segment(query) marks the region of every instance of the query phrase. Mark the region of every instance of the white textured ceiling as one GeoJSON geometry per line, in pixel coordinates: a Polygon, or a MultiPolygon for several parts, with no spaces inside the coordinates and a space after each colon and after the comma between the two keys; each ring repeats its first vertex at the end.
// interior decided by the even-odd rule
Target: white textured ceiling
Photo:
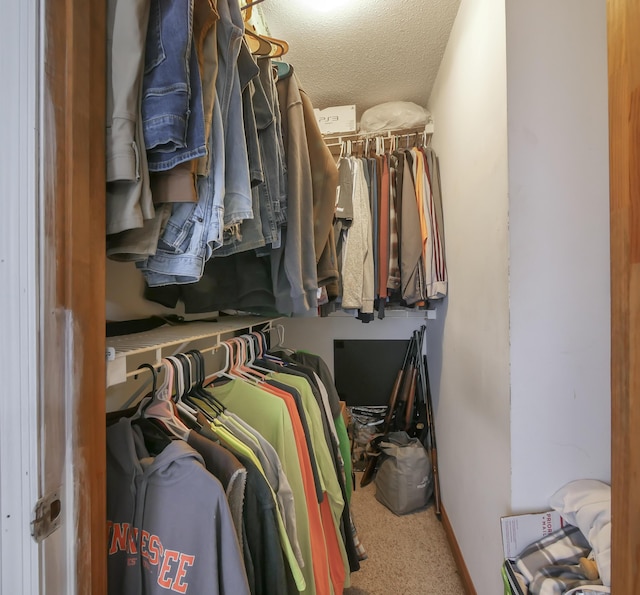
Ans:
{"type": "Polygon", "coordinates": [[[266,0],[259,6],[272,36],[289,42],[289,52],[283,59],[292,64],[305,89],[317,108],[339,105],[356,104],[358,121],[365,109],[383,102],[396,100],[413,102],[426,107],[459,5],[460,0],[266,0]]]}

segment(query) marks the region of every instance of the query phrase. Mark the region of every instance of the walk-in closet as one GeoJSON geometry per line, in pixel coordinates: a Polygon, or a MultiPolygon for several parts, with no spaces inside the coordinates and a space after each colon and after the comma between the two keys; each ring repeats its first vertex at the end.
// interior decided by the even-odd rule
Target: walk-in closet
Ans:
{"type": "Polygon", "coordinates": [[[640,496],[637,419],[634,403],[638,364],[638,187],[637,82],[640,11],[627,0],[518,3],[493,0],[188,0],[10,1],[0,26],[3,61],[3,187],[7,211],[0,225],[0,271],[8,288],[0,297],[5,344],[0,353],[3,393],[0,418],[0,593],[85,594],[192,593],[352,595],[502,593],[504,552],[501,517],[550,510],[550,496],[570,481],[587,478],[612,485],[612,593],[634,593],[640,526],[633,504],[640,496]],[[380,440],[360,451],[355,435],[367,406],[378,407],[378,427],[405,433],[427,453],[430,497],[407,514],[395,513],[369,472],[379,467],[380,440]],[[353,117],[352,128],[330,130],[328,107],[334,120],[353,117]]]}

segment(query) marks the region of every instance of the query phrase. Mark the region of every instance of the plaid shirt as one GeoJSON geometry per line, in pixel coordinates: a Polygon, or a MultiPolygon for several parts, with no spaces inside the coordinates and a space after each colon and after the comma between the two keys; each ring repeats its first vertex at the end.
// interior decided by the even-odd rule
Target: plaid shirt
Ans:
{"type": "Polygon", "coordinates": [[[514,561],[515,568],[524,578],[528,584],[531,595],[561,595],[570,589],[583,585],[592,585],[598,581],[588,580],[581,571],[579,564],[580,558],[589,556],[591,548],[587,540],[577,527],[570,525],[564,527],[529,545],[514,561]]]}

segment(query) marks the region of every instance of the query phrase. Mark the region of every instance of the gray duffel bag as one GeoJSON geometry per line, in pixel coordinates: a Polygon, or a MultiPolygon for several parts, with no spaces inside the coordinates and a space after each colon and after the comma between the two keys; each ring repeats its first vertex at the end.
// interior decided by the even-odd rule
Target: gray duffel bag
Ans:
{"type": "Polygon", "coordinates": [[[382,459],[379,463],[375,478],[376,491],[375,498],[397,515],[407,514],[426,506],[433,492],[433,480],[430,460],[427,452],[417,438],[412,438],[404,431],[388,433],[379,444],[382,459]]]}

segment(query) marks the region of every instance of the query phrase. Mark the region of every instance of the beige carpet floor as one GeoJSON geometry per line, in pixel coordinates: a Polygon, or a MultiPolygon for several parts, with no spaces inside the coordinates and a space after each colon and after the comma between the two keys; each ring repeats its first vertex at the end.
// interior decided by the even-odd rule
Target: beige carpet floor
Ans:
{"type": "Polygon", "coordinates": [[[357,486],[352,498],[352,513],[359,536],[368,554],[368,559],[361,563],[361,569],[351,575],[351,587],[345,591],[345,595],[464,595],[464,590],[455,565],[444,530],[431,505],[425,510],[399,517],[394,514],[375,499],[375,487],[374,482],[364,488],[359,488],[360,474],[356,474],[357,486]]]}

